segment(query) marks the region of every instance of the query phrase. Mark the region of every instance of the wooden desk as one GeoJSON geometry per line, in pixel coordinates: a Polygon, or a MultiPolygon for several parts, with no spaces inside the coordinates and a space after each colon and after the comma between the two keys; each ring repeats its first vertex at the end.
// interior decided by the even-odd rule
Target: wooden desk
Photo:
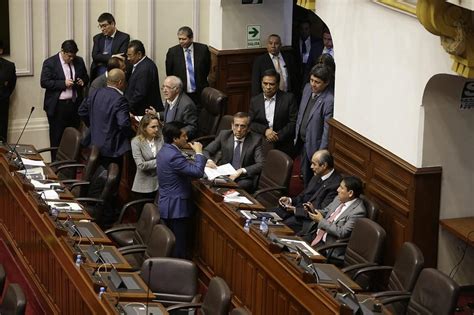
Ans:
{"type": "MultiPolygon", "coordinates": [[[[119,308],[129,310],[130,306],[135,308],[130,314],[145,315],[146,303],[138,302],[118,302],[116,298],[112,296],[108,293],[105,293],[102,299],[104,303],[109,310],[117,313],[113,314],[123,314],[119,312],[119,308]],[[140,307],[137,309],[134,307],[140,307]]],[[[149,313],[156,315],[165,315],[169,314],[165,307],[161,303],[151,302],[151,300],[148,304],[149,309],[149,313]]]]}
{"type": "Polygon", "coordinates": [[[320,286],[312,287],[304,283],[302,279],[287,266],[274,254],[268,249],[268,245],[263,242],[254,234],[245,232],[236,212],[222,202],[216,202],[205,186],[195,181],[193,198],[199,210],[196,215],[196,237],[195,260],[200,270],[200,277],[206,284],[212,276],[220,276],[226,281],[233,293],[233,305],[246,306],[254,315],[267,314],[315,314],[348,314],[334,298],[320,286]]]}
{"type": "Polygon", "coordinates": [[[463,241],[468,243],[470,246],[474,246],[474,217],[462,217],[464,218],[444,219],[439,221],[441,226],[445,229],[450,232],[455,236],[463,241]]]}

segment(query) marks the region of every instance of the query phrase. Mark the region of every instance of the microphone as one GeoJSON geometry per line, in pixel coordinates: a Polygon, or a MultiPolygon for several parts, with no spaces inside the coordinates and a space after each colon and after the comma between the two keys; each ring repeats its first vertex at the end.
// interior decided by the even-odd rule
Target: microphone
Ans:
{"type": "Polygon", "coordinates": [[[13,151],[10,153],[14,153],[17,154],[18,157],[20,157],[20,163],[23,164],[21,161],[21,158],[16,149],[23,134],[28,124],[32,114],[35,108],[36,107],[32,106],[28,117],[22,130],[19,137],[18,138],[16,143],[14,147],[13,146],[13,151]]]}
{"type": "Polygon", "coordinates": [[[147,291],[146,306],[146,310],[145,314],[148,315],[149,303],[150,284],[151,280],[151,273],[153,262],[151,259],[148,264],[148,272],[147,287],[147,291]]]}
{"type": "Polygon", "coordinates": [[[316,283],[319,283],[320,282],[320,278],[316,268],[313,263],[312,263],[307,266],[307,267],[313,271],[314,272],[312,272],[315,277],[316,283]]]}

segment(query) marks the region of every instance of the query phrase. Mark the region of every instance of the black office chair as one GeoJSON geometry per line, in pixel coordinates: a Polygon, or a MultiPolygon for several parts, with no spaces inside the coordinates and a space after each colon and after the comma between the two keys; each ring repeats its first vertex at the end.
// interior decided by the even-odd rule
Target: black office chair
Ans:
{"type": "Polygon", "coordinates": [[[0,305],[0,314],[11,315],[23,315],[25,312],[27,300],[19,284],[14,283],[10,283],[7,288],[5,295],[1,304],[0,305]]]}
{"type": "Polygon", "coordinates": [[[197,303],[200,299],[198,292],[198,282],[197,284],[198,271],[194,262],[184,259],[165,257],[156,257],[145,260],[142,266],[140,274],[144,282],[149,284],[150,289],[155,296],[154,301],[161,303],[165,306],[169,306],[181,303],[197,303]]]}
{"type": "Polygon", "coordinates": [[[147,243],[140,245],[132,245],[119,248],[118,250],[135,270],[138,270],[146,259],[158,257],[170,257],[175,245],[176,239],[174,234],[168,227],[163,224],[158,224],[153,227],[152,233],[147,243]]]}
{"type": "Polygon", "coordinates": [[[412,293],[406,292],[406,293],[380,300],[382,304],[387,305],[395,302],[404,301],[408,301],[408,304],[406,314],[411,315],[427,314],[432,315],[449,315],[454,313],[460,290],[459,285],[453,280],[438,270],[431,268],[426,268],[421,271],[412,293]]]}
{"type": "Polygon", "coordinates": [[[232,295],[231,291],[226,283],[221,277],[215,277],[210,280],[208,290],[206,295],[204,298],[203,303],[188,303],[178,304],[167,308],[168,313],[169,312],[182,309],[193,308],[200,308],[201,313],[205,315],[228,315],[228,312],[232,295]]]}
{"type": "Polygon", "coordinates": [[[2,264],[0,264],[0,297],[3,293],[4,287],[5,286],[6,276],[6,272],[2,264]]]}
{"type": "Polygon", "coordinates": [[[360,195],[360,199],[362,200],[366,210],[367,214],[367,218],[368,218],[376,222],[378,218],[379,212],[379,206],[372,200],[365,195],[361,194],[363,195],[360,195]]]}
{"type": "Polygon", "coordinates": [[[201,103],[202,109],[199,116],[198,128],[196,141],[202,141],[206,142],[206,140],[200,137],[205,137],[210,135],[214,136],[217,134],[218,128],[220,121],[226,110],[228,97],[220,91],[211,87],[207,87],[203,89],[201,96],[201,103]]]}

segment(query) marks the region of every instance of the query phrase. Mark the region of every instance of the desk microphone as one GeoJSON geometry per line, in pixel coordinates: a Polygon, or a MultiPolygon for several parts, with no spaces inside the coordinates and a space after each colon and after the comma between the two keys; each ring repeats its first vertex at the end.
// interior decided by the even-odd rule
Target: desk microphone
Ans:
{"type": "MultiPolygon", "coordinates": [[[[18,138],[16,143],[11,153],[13,154],[14,152],[19,158],[20,156],[16,149],[23,134],[28,124],[32,114],[35,108],[36,107],[32,106],[28,117],[22,130],[19,137],[18,138]]],[[[23,164],[21,161],[21,157],[20,159],[20,163],[23,164]]]]}
{"type": "Polygon", "coordinates": [[[313,263],[312,263],[307,266],[307,267],[313,271],[314,272],[312,272],[315,277],[316,283],[319,283],[320,282],[320,278],[316,268],[313,263]]]}
{"type": "Polygon", "coordinates": [[[148,265],[148,272],[147,287],[147,291],[146,306],[146,310],[145,314],[148,315],[149,303],[150,284],[151,280],[151,274],[153,262],[152,260],[149,260],[148,265]]]}

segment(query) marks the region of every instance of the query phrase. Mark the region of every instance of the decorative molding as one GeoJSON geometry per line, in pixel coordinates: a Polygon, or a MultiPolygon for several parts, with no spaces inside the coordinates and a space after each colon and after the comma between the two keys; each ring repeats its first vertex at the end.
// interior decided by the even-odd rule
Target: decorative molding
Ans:
{"type": "Polygon", "coordinates": [[[155,15],[154,17],[155,11],[155,1],[153,0],[148,0],[148,11],[149,27],[148,40],[149,46],[147,49],[149,52],[148,56],[153,60],[155,60],[155,15]]]}
{"type": "Polygon", "coordinates": [[[73,0],[68,0],[67,3],[67,33],[68,39],[73,39],[74,37],[74,5],[73,0]]]}
{"type": "Polygon", "coordinates": [[[49,4],[49,0],[43,0],[43,55],[43,59],[47,59],[50,55],[50,25],[49,4]]]}
{"type": "Polygon", "coordinates": [[[452,70],[464,77],[469,78],[474,78],[474,46],[469,43],[474,43],[474,21],[471,17],[471,11],[444,1],[438,0],[418,0],[417,9],[417,16],[422,25],[431,33],[440,37],[442,46],[446,52],[450,54],[453,61],[452,70]]]}
{"type": "Polygon", "coordinates": [[[113,15],[115,15],[115,1],[113,0],[108,0],[108,12],[112,14],[113,15]]]}
{"type": "Polygon", "coordinates": [[[83,51],[87,53],[83,54],[84,61],[86,65],[86,69],[89,69],[89,65],[91,64],[90,59],[90,53],[91,49],[90,48],[90,39],[91,35],[90,24],[90,0],[84,0],[83,26],[84,39],[83,46],[83,51]]]}
{"type": "Polygon", "coordinates": [[[34,76],[33,59],[33,33],[32,10],[32,0],[24,0],[25,10],[24,15],[25,13],[25,44],[26,48],[25,50],[27,55],[26,58],[26,69],[19,69],[17,68],[16,72],[17,76],[34,76]]]}
{"type": "Polygon", "coordinates": [[[416,17],[416,4],[417,0],[372,0],[373,2],[394,10],[398,11],[399,12],[407,14],[411,16],[416,17]]]}

